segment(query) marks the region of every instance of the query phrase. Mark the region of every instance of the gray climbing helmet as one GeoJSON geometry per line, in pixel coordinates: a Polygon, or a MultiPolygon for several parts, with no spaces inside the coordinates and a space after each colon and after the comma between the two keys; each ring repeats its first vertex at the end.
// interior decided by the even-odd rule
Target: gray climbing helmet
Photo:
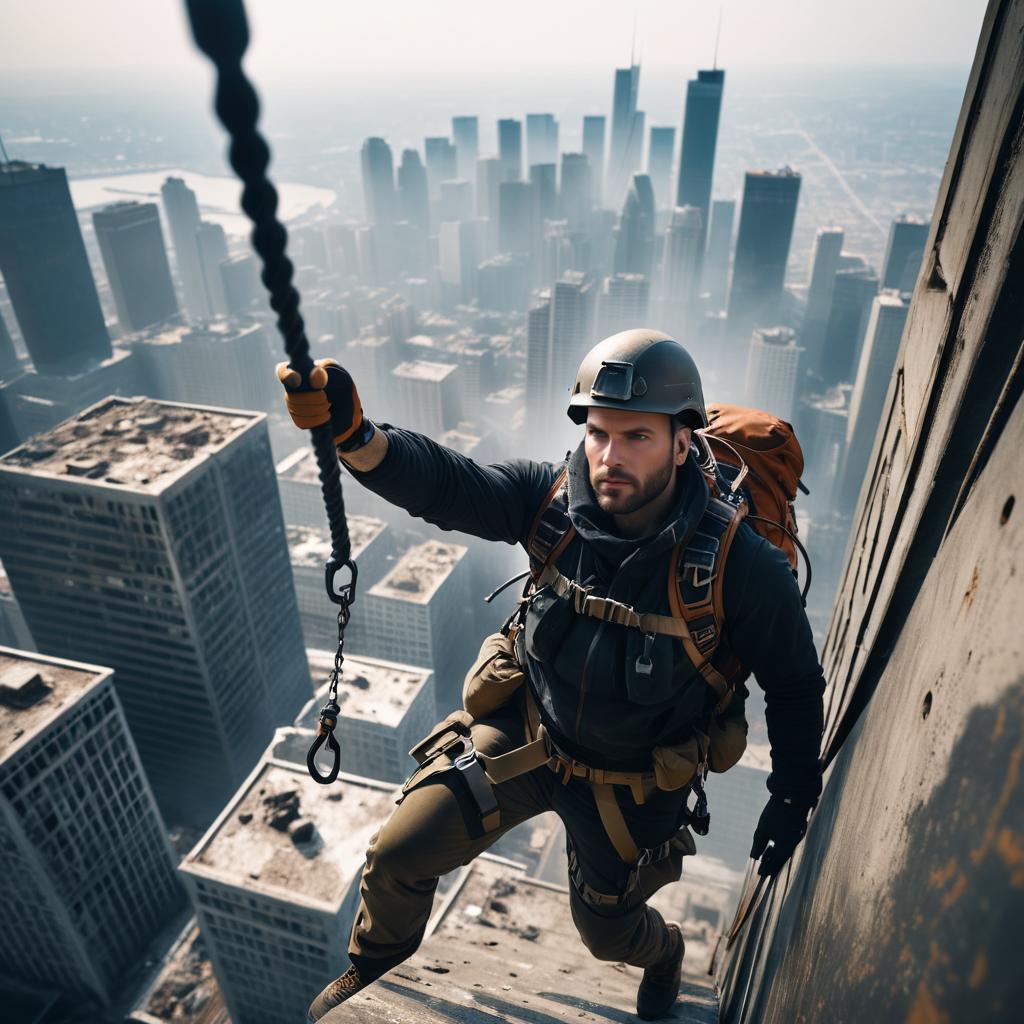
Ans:
{"type": "Polygon", "coordinates": [[[620,332],[601,341],[583,359],[576,377],[567,414],[577,424],[585,423],[588,408],[628,409],[669,414],[694,427],[707,427],[707,420],[700,377],[694,360],[683,346],[666,334],[652,329],[641,328],[620,332]]]}

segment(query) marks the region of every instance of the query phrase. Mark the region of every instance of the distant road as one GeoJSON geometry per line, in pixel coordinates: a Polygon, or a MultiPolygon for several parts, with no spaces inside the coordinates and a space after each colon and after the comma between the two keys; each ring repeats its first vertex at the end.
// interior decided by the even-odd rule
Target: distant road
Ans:
{"type": "Polygon", "coordinates": [[[795,129],[782,129],[776,134],[795,134],[803,138],[809,147],[828,168],[836,179],[855,207],[868,222],[872,224],[883,238],[887,238],[887,230],[871,212],[849,184],[840,170],[831,159],[802,127],[794,116],[795,129]]]}

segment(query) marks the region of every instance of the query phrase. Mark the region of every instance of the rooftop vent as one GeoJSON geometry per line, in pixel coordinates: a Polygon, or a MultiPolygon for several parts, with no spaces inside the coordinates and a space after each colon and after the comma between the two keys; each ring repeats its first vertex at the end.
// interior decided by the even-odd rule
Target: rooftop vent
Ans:
{"type": "Polygon", "coordinates": [[[7,667],[0,675],[0,705],[21,710],[34,706],[52,692],[52,687],[45,682],[41,673],[36,665],[18,664],[7,667]]]}

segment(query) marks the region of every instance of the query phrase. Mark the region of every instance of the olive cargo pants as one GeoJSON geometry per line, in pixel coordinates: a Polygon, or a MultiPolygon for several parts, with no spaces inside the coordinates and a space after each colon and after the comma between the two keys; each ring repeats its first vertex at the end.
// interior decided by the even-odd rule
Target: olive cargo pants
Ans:
{"type": "MultiPolygon", "coordinates": [[[[586,946],[596,958],[645,967],[665,958],[672,948],[664,918],[645,902],[659,887],[680,877],[683,856],[677,849],[668,857],[639,869],[637,884],[623,901],[614,905],[601,904],[582,894],[577,885],[605,894],[622,894],[634,867],[619,858],[602,825],[588,782],[575,778],[564,786],[560,776],[544,766],[493,787],[500,809],[500,827],[483,835],[477,811],[455,770],[438,773],[411,789],[370,841],[360,885],[361,899],[350,938],[349,955],[365,981],[374,980],[413,954],[423,938],[439,876],[470,862],[511,828],[549,809],[557,813],[566,826],[569,849],[574,852],[579,871],[569,880],[571,916],[586,946]]],[[[638,847],[655,847],[673,835],[684,822],[687,788],[672,792],[658,791],[640,807],[635,804],[627,786],[614,787],[629,830],[638,847]]],[[[472,724],[472,738],[477,750],[490,755],[502,754],[527,742],[519,700],[472,724]]]]}

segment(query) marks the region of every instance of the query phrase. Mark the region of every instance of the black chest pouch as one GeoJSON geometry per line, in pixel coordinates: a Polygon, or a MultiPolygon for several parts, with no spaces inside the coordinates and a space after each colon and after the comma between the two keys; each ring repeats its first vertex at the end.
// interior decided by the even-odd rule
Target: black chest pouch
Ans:
{"type": "Polygon", "coordinates": [[[543,587],[532,596],[527,607],[525,622],[525,634],[526,650],[530,657],[540,663],[546,663],[554,657],[561,647],[576,614],[569,597],[560,597],[549,587],[543,587]]]}

